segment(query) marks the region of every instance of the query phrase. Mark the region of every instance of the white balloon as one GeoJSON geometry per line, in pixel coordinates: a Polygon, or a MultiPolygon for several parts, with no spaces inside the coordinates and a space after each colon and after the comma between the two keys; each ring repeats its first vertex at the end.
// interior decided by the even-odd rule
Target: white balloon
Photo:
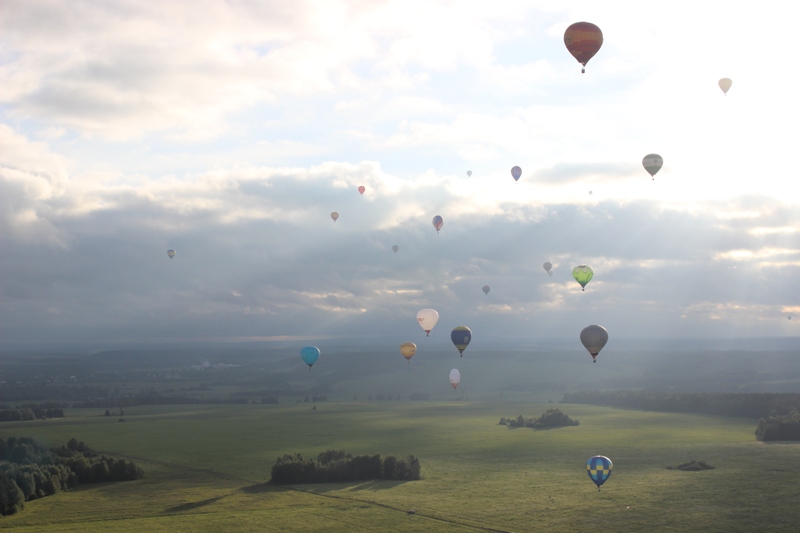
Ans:
{"type": "Polygon", "coordinates": [[[417,314],[417,318],[418,322],[422,328],[426,332],[426,336],[428,336],[430,332],[434,327],[438,321],[439,315],[437,311],[433,309],[428,308],[420,310],[417,314]]]}
{"type": "Polygon", "coordinates": [[[451,385],[454,389],[455,390],[460,382],[460,372],[456,369],[452,369],[449,376],[449,380],[451,385]]]}
{"type": "Polygon", "coordinates": [[[732,84],[732,80],[728,78],[721,78],[718,83],[721,89],[725,95],[726,95],[729,89],[731,88],[732,84]]]}

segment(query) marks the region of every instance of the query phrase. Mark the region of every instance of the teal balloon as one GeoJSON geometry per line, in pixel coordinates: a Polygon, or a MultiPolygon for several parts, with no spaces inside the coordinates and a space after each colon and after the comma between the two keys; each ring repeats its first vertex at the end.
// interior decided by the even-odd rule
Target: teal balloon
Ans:
{"type": "Polygon", "coordinates": [[[301,349],[301,357],[304,363],[308,365],[310,370],[313,365],[318,359],[320,355],[320,351],[317,347],[313,346],[307,346],[301,349]]]}
{"type": "Polygon", "coordinates": [[[601,484],[602,486],[609,477],[610,477],[613,465],[610,459],[604,456],[597,455],[590,458],[586,464],[587,472],[590,478],[597,486],[599,492],[601,484]]]}

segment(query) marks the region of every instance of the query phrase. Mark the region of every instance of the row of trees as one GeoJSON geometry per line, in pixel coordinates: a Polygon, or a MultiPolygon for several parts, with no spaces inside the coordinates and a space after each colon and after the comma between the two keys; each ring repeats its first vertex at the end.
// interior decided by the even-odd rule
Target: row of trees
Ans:
{"type": "Polygon", "coordinates": [[[143,472],[134,462],[100,455],[81,442],[71,439],[67,445],[59,448],[47,449],[30,437],[11,437],[6,440],[0,439],[0,460],[8,461],[0,465],[0,515],[12,514],[24,508],[24,502],[52,495],[82,483],[87,483],[132,480],[142,477],[143,472]]]}
{"type": "Polygon", "coordinates": [[[506,425],[511,428],[526,427],[536,429],[549,429],[563,427],[578,426],[580,421],[571,419],[568,415],[556,408],[552,408],[545,411],[539,418],[526,418],[521,415],[515,418],[500,418],[499,425],[506,425]]]}
{"type": "Polygon", "coordinates": [[[675,393],[651,391],[585,391],[565,394],[561,403],[571,403],[588,404],[666,412],[698,413],[751,418],[755,419],[789,415],[793,411],[800,411],[800,394],[790,393],[675,393]]]}
{"type": "Polygon", "coordinates": [[[15,421],[23,421],[39,419],[56,418],[62,418],[65,416],[62,408],[36,408],[6,409],[0,410],[0,422],[15,421]]]}
{"type": "Polygon", "coordinates": [[[420,480],[421,471],[419,460],[412,455],[404,459],[389,455],[384,457],[379,454],[354,456],[342,450],[327,450],[314,459],[304,460],[300,453],[288,454],[278,458],[271,471],[271,483],[280,484],[325,483],[362,481],[379,479],[394,480],[420,480]]]}

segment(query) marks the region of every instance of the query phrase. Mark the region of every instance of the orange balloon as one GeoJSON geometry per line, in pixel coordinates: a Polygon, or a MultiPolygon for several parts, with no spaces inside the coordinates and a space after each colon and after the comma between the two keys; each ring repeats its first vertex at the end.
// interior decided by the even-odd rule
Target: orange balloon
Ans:
{"type": "Polygon", "coordinates": [[[577,61],[583,65],[582,73],[584,73],[586,64],[599,50],[603,43],[603,37],[602,32],[596,25],[586,22],[578,22],[569,26],[565,32],[564,37],[565,44],[569,52],[575,57],[577,61]]]}

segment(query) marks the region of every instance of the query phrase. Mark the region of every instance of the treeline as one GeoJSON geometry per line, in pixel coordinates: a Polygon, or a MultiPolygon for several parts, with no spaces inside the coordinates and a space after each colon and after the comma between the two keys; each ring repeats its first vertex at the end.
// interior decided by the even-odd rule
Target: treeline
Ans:
{"type": "Polygon", "coordinates": [[[64,447],[47,449],[30,437],[10,437],[6,440],[0,439],[0,461],[8,461],[0,465],[0,515],[10,515],[24,508],[24,502],[52,495],[82,483],[87,483],[132,480],[142,477],[143,472],[134,462],[101,455],[87,447],[85,443],[72,439],[64,447]]]}
{"type": "Polygon", "coordinates": [[[278,458],[271,471],[271,483],[278,484],[325,483],[362,481],[379,479],[394,480],[419,480],[421,471],[419,460],[411,454],[405,460],[391,455],[383,457],[379,454],[354,456],[344,451],[328,450],[319,454],[317,458],[304,460],[300,453],[288,454],[278,458]]]}
{"type": "Polygon", "coordinates": [[[578,426],[580,421],[571,419],[568,415],[556,408],[550,408],[538,418],[526,418],[521,415],[515,418],[500,418],[499,425],[506,425],[511,428],[526,427],[536,429],[549,429],[563,427],[578,426]]]}
{"type": "Polygon", "coordinates": [[[688,413],[697,413],[739,417],[746,417],[755,419],[772,417],[787,416],[793,411],[800,411],[800,394],[790,393],[674,393],[650,391],[585,391],[565,394],[561,403],[589,404],[654,411],[688,413]]]}
{"type": "Polygon", "coordinates": [[[46,409],[36,407],[38,408],[6,409],[0,410],[0,422],[15,421],[22,421],[53,418],[62,418],[65,416],[62,408],[50,408],[46,409]]]}
{"type": "Polygon", "coordinates": [[[755,434],[757,439],[763,441],[800,441],[800,414],[794,409],[790,414],[759,419],[755,434]]]}
{"type": "Polygon", "coordinates": [[[75,407],[88,408],[97,408],[114,407],[122,405],[128,407],[132,406],[155,405],[173,405],[196,404],[249,404],[249,399],[245,397],[237,398],[216,398],[164,395],[156,393],[152,394],[104,398],[87,401],[80,403],[75,407]]]}

